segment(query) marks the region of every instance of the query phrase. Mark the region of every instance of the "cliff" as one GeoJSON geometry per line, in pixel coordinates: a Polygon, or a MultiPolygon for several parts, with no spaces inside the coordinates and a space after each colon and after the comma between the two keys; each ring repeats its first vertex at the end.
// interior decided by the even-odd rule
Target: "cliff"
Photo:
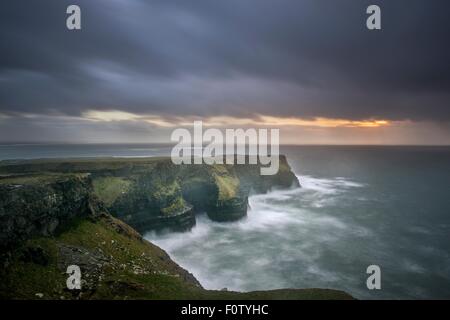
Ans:
{"type": "Polygon", "coordinates": [[[123,159],[119,158],[13,161],[0,161],[0,175],[22,177],[26,180],[29,176],[67,174],[88,175],[92,182],[94,193],[112,214],[129,224],[140,232],[166,228],[181,230],[190,229],[195,223],[195,213],[203,211],[214,221],[233,221],[243,217],[247,214],[248,196],[252,193],[268,192],[271,188],[286,188],[299,185],[297,178],[292,172],[284,156],[280,156],[280,168],[278,174],[271,176],[260,176],[260,165],[174,165],[169,158],[143,158],[123,159]]]}
{"type": "Polygon", "coordinates": [[[325,289],[290,289],[249,292],[220,291],[203,289],[193,275],[179,266],[161,249],[145,240],[129,226],[107,214],[98,215],[94,218],[75,218],[62,232],[50,237],[34,237],[24,242],[12,251],[0,269],[0,299],[153,299],[351,299],[352,297],[341,291],[325,289]],[[82,282],[81,290],[67,290],[66,281],[68,276],[65,272],[68,266],[75,264],[81,268],[82,282]]]}
{"type": "MultiPolygon", "coordinates": [[[[121,179],[130,168],[118,175],[116,169],[110,169],[110,175],[100,174],[95,178],[86,173],[66,173],[72,171],[83,172],[80,167],[68,169],[63,173],[48,172],[39,174],[25,173],[3,176],[0,180],[0,217],[2,246],[0,250],[0,299],[7,299],[351,299],[349,295],[341,291],[317,289],[293,289],[240,293],[240,292],[205,290],[193,275],[179,266],[161,249],[142,238],[140,234],[122,221],[111,216],[103,201],[99,200],[95,191],[95,183],[100,183],[106,189],[112,185],[106,181],[99,182],[95,179],[121,179]],[[67,266],[77,264],[82,272],[82,290],[67,290],[67,266]]],[[[158,204],[154,209],[163,214],[166,208],[168,213],[172,204],[188,206],[169,199],[182,197],[184,182],[177,181],[155,190],[159,195],[153,195],[149,204],[158,204]]],[[[170,182],[173,178],[162,174],[162,167],[155,167],[161,170],[136,174],[140,184],[152,190],[146,181],[146,174],[153,174],[153,178],[162,175],[159,183],[170,182]]],[[[131,187],[134,181],[121,180],[112,190],[116,190],[118,184],[121,188],[119,194],[131,187]]],[[[234,198],[233,194],[237,189],[223,189],[219,186],[222,197],[234,198]]],[[[114,199],[115,193],[105,191],[104,201],[114,199]]]]}
{"type": "Polygon", "coordinates": [[[0,251],[4,251],[22,241],[35,236],[52,236],[75,217],[94,216],[95,212],[101,211],[102,204],[94,197],[91,181],[86,175],[78,174],[61,174],[55,175],[50,174],[46,175],[12,176],[0,178],[0,223],[1,227],[0,238],[0,251]]]}

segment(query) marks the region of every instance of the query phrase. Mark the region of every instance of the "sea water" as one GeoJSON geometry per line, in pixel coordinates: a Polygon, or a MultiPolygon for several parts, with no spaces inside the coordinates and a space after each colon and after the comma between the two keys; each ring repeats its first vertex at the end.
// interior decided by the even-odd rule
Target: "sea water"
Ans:
{"type": "MultiPolygon", "coordinates": [[[[450,298],[450,147],[443,147],[283,146],[281,150],[286,156],[302,187],[286,190],[274,190],[266,194],[250,196],[248,216],[242,220],[231,223],[212,222],[203,214],[199,214],[196,225],[190,232],[147,233],[144,237],[165,249],[175,261],[190,271],[208,289],[223,289],[244,291],[283,288],[330,288],[344,290],[358,298],[366,299],[389,298],[450,298]],[[378,265],[381,270],[381,290],[368,290],[366,284],[368,265],[378,265]]],[[[170,154],[170,147],[155,145],[6,145],[0,146],[0,159],[96,156],[158,156],[170,154]]]]}

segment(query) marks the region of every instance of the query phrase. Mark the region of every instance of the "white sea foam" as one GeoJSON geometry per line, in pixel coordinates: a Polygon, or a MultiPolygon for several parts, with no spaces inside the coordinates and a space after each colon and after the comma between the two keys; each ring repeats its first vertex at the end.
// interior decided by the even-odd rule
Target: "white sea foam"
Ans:
{"type": "Polygon", "coordinates": [[[333,179],[315,178],[315,177],[304,175],[306,176],[298,176],[298,178],[301,182],[302,186],[306,189],[315,190],[327,194],[334,194],[341,191],[345,191],[342,189],[351,188],[357,188],[364,187],[366,184],[359,183],[348,179],[343,177],[337,177],[333,179]]]}
{"type": "Polygon", "coordinates": [[[316,208],[326,208],[350,188],[358,188],[364,185],[343,178],[331,179],[323,179],[310,176],[299,176],[302,187],[285,190],[275,190],[266,194],[250,196],[249,201],[250,207],[247,217],[237,222],[227,223],[211,222],[205,214],[198,216],[196,225],[190,232],[161,234],[147,233],[146,238],[165,249],[178,263],[189,270],[199,279],[203,286],[209,289],[220,289],[224,287],[234,290],[254,290],[279,288],[293,285],[284,274],[293,268],[302,269],[293,275],[300,282],[319,280],[326,277],[330,281],[337,281],[339,276],[319,263],[323,257],[324,251],[333,248],[344,232],[364,232],[348,225],[337,216],[325,212],[317,213],[316,208]]]}

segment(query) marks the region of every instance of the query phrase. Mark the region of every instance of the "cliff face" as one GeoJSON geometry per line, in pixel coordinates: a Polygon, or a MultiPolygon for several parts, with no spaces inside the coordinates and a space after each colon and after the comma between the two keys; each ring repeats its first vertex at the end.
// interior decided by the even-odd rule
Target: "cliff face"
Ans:
{"type": "Polygon", "coordinates": [[[105,213],[92,217],[76,218],[65,226],[64,230],[51,237],[34,237],[16,246],[0,269],[0,299],[172,299],[352,299],[349,295],[341,291],[322,289],[297,289],[275,290],[240,293],[242,292],[205,290],[193,275],[179,266],[161,249],[145,240],[129,226],[105,213]],[[66,286],[67,274],[65,273],[69,265],[78,265],[81,270],[81,290],[68,290],[66,286]]]}
{"type": "Polygon", "coordinates": [[[21,241],[36,236],[51,236],[75,217],[84,217],[93,215],[94,210],[100,211],[101,205],[93,196],[93,189],[90,179],[85,175],[45,175],[35,176],[19,176],[0,179],[0,250],[4,250],[15,245],[21,241]]]}
{"type": "Polygon", "coordinates": [[[243,165],[238,165],[234,166],[237,175],[240,179],[243,189],[244,189],[251,193],[265,193],[273,189],[277,189],[295,187],[299,187],[300,183],[288,164],[287,159],[284,155],[280,155],[279,160],[279,169],[277,174],[264,176],[259,174],[259,166],[243,165]]]}
{"type": "Polygon", "coordinates": [[[0,299],[167,299],[188,298],[190,294],[200,294],[204,291],[195,277],[172,261],[165,251],[145,240],[129,226],[106,213],[96,213],[92,216],[76,217],[64,225],[64,229],[50,237],[36,236],[15,245],[14,249],[2,255],[0,273],[0,299]],[[78,265],[81,270],[81,290],[68,290],[66,284],[67,277],[66,270],[69,265],[78,265]]]}
{"type": "MultiPolygon", "coordinates": [[[[280,169],[278,174],[271,176],[260,176],[260,165],[174,165],[169,158],[155,158],[121,159],[116,158],[100,159],[60,160],[9,161],[0,163],[0,174],[31,176],[45,172],[55,175],[68,174],[89,175],[93,187],[82,188],[87,194],[91,189],[110,212],[141,232],[157,229],[168,228],[178,230],[190,229],[195,223],[195,212],[205,211],[211,219],[217,221],[233,221],[243,217],[247,214],[248,196],[252,193],[262,193],[274,188],[286,188],[300,184],[292,172],[284,156],[280,156],[280,169]]],[[[27,187],[23,190],[29,190],[32,194],[32,188],[27,187]]],[[[25,194],[16,197],[23,198],[25,194]]]]}
{"type": "MultiPolygon", "coordinates": [[[[125,223],[109,214],[107,207],[140,226],[173,224],[177,227],[194,223],[193,208],[208,210],[208,214],[217,220],[228,219],[230,215],[242,216],[246,211],[246,199],[250,190],[249,185],[255,182],[259,191],[267,190],[272,182],[260,180],[243,168],[223,166],[212,167],[200,166],[193,168],[173,165],[165,159],[153,160],[115,161],[36,161],[24,163],[3,162],[0,166],[0,299],[281,299],[352,299],[349,295],[340,291],[316,289],[292,289],[241,293],[237,292],[205,290],[193,275],[176,264],[163,250],[143,239],[141,235],[125,223]],[[69,265],[78,265],[81,270],[81,290],[68,290],[66,286],[67,275],[66,270],[69,265]]],[[[288,186],[297,180],[280,178],[276,185],[288,186]]]]}
{"type": "Polygon", "coordinates": [[[183,230],[190,229],[195,223],[195,217],[192,204],[185,201],[177,174],[177,168],[167,161],[157,161],[154,166],[143,171],[137,170],[124,175],[120,173],[114,172],[114,176],[104,176],[103,173],[98,173],[93,177],[94,189],[99,198],[105,201],[109,210],[116,216],[128,223],[141,232],[156,229],[169,228],[173,230],[183,230]]]}

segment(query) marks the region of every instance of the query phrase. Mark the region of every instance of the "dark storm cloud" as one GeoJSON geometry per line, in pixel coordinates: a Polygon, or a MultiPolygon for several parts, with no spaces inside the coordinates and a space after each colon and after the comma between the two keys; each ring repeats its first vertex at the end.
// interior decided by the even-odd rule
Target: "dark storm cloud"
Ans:
{"type": "Polygon", "coordinates": [[[272,0],[170,1],[116,0],[30,1],[6,0],[0,4],[0,113],[12,115],[24,113],[78,115],[89,109],[114,109],[143,114],[212,115],[250,115],[260,113],[268,115],[362,119],[371,117],[393,119],[434,120],[450,121],[450,27],[448,22],[450,4],[447,0],[393,1],[272,0]],[[382,6],[383,31],[368,31],[365,26],[365,10],[372,2],[382,6]],[[82,31],[70,32],[65,27],[65,9],[70,4],[79,4],[82,10],[82,31]]]}

